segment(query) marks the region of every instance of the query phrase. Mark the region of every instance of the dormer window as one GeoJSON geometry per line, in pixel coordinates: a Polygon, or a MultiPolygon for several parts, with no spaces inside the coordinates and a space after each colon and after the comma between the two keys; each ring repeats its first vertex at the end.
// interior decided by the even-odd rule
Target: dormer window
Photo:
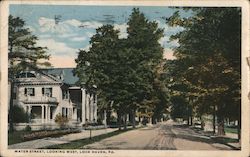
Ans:
{"type": "Polygon", "coordinates": [[[34,78],[37,76],[33,73],[29,72],[23,72],[19,74],[18,73],[17,78],[34,78]]]}

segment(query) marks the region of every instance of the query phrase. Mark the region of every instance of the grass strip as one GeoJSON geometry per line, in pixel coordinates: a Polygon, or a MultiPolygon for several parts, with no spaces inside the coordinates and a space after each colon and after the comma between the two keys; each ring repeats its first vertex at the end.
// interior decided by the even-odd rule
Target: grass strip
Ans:
{"type": "Polygon", "coordinates": [[[237,128],[235,128],[225,127],[224,129],[226,133],[230,133],[237,134],[238,132],[237,128]]]}
{"type": "Polygon", "coordinates": [[[78,140],[72,141],[69,143],[54,145],[43,148],[41,149],[78,149],[86,145],[91,144],[95,142],[97,142],[110,137],[121,134],[122,133],[132,130],[135,130],[132,128],[130,128],[126,130],[119,130],[105,134],[100,135],[90,138],[92,139],[87,138],[78,140]]]}

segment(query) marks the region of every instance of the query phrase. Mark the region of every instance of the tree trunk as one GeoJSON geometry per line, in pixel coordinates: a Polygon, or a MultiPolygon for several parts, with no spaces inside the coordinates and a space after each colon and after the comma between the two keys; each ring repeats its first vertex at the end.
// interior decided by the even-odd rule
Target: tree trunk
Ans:
{"type": "Polygon", "coordinates": [[[241,136],[241,107],[239,107],[239,109],[238,113],[239,111],[238,115],[239,113],[238,120],[237,131],[238,135],[238,139],[240,142],[241,136]]]}
{"type": "Polygon", "coordinates": [[[135,110],[132,110],[132,125],[134,129],[136,124],[135,115],[135,110]]]}
{"type": "Polygon", "coordinates": [[[241,137],[241,120],[239,118],[238,123],[237,129],[238,137],[238,141],[240,141],[241,137]]]}
{"type": "Polygon", "coordinates": [[[124,126],[124,130],[128,129],[127,128],[127,116],[126,112],[123,116],[124,120],[124,124],[123,122],[124,126]]]}
{"type": "Polygon", "coordinates": [[[13,111],[13,107],[14,103],[13,105],[14,91],[14,81],[12,81],[14,80],[10,81],[10,100],[9,115],[9,132],[12,132],[10,133],[14,132],[14,125],[13,122],[14,124],[13,120],[14,116],[13,118],[14,114],[13,111]]]}
{"type": "Polygon", "coordinates": [[[224,124],[224,118],[220,117],[218,119],[218,125],[219,123],[218,128],[218,135],[225,135],[224,124]]]}
{"type": "Polygon", "coordinates": [[[122,119],[120,111],[117,112],[118,120],[118,126],[120,131],[121,129],[121,122],[122,121],[121,117],[122,119]]]}
{"type": "Polygon", "coordinates": [[[152,124],[156,124],[156,118],[153,114],[152,119],[152,124]]]}
{"type": "Polygon", "coordinates": [[[215,129],[216,131],[216,123],[215,125],[216,121],[216,117],[215,108],[215,104],[213,107],[213,134],[217,133],[216,132],[215,129]]]}
{"type": "Polygon", "coordinates": [[[106,124],[109,125],[110,125],[111,113],[110,109],[109,111],[108,109],[106,112],[106,124]]]}
{"type": "Polygon", "coordinates": [[[193,117],[191,113],[190,120],[190,126],[193,126],[193,117]]]}

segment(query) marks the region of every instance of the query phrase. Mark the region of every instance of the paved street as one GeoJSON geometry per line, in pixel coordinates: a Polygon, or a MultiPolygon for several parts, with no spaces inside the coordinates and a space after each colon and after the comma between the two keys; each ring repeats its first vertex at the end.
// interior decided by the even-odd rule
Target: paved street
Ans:
{"type": "Polygon", "coordinates": [[[228,150],[232,149],[232,148],[223,144],[215,142],[208,136],[199,132],[194,131],[194,130],[187,127],[183,127],[183,125],[179,125],[171,121],[167,121],[169,122],[160,123],[156,125],[150,126],[143,128],[126,132],[122,134],[108,138],[98,142],[82,147],[84,149],[137,149],[160,150],[228,150]]]}
{"type": "MultiPolygon", "coordinates": [[[[181,124],[178,124],[170,120],[169,121],[161,123],[154,125],[149,125],[146,127],[141,128],[125,132],[120,134],[82,147],[82,149],[131,149],[162,150],[231,150],[239,147],[239,143],[235,143],[231,146],[226,144],[219,143],[211,139],[211,135],[207,134],[202,131],[190,128],[181,124]]],[[[89,130],[82,130],[82,132],[65,135],[61,137],[55,138],[47,138],[34,140],[16,144],[9,146],[9,149],[32,149],[46,147],[53,145],[60,144],[68,143],[72,141],[87,138],[89,138],[89,130]]],[[[117,128],[113,129],[109,128],[108,129],[92,130],[92,137],[112,132],[117,130],[117,128]]],[[[238,136],[232,136],[229,138],[235,138],[238,136]]]]}

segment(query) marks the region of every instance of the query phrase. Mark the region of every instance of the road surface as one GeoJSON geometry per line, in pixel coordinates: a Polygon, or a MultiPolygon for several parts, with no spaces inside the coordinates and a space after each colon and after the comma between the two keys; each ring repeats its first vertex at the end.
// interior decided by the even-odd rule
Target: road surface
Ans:
{"type": "Polygon", "coordinates": [[[228,150],[233,149],[227,146],[222,144],[216,143],[208,136],[202,134],[182,125],[178,125],[172,121],[166,121],[168,122],[161,123],[138,129],[130,131],[114,136],[92,144],[87,145],[82,147],[82,149],[124,149],[139,150],[143,149],[150,150],[228,150]]]}

